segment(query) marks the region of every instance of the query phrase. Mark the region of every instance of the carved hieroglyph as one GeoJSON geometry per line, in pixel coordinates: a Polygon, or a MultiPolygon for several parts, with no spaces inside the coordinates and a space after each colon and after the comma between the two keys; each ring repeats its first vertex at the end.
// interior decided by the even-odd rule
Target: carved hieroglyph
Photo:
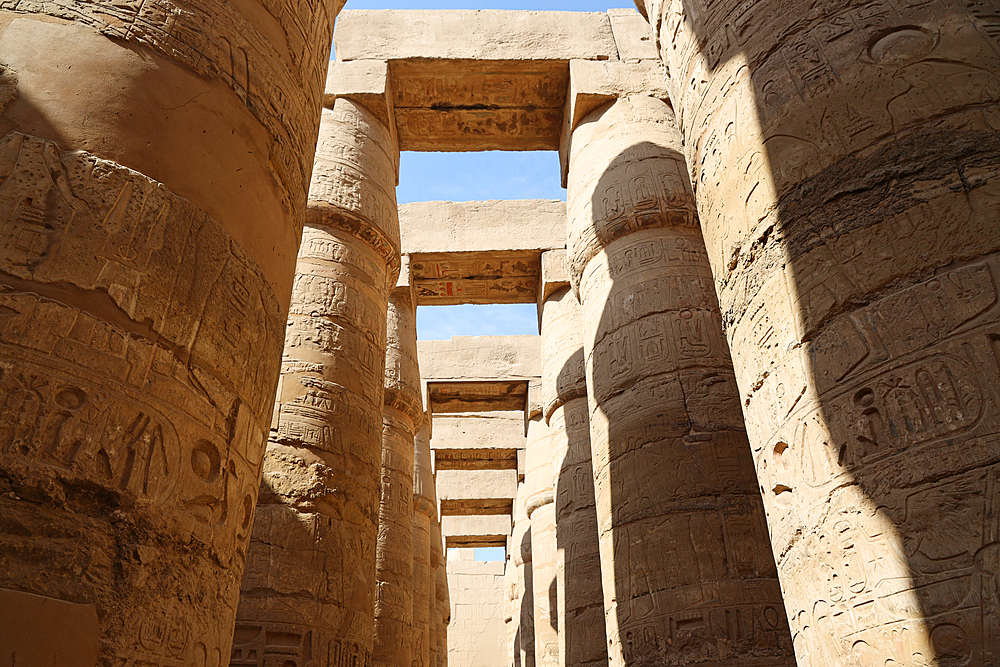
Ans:
{"type": "Polygon", "coordinates": [[[447,633],[451,615],[451,607],[449,589],[449,581],[447,565],[448,559],[448,551],[444,550],[436,575],[436,581],[437,613],[440,620],[440,624],[437,634],[438,649],[437,660],[437,667],[447,667],[448,661],[448,650],[447,633]]]}
{"type": "Polygon", "coordinates": [[[535,664],[539,667],[559,667],[559,644],[557,610],[555,510],[553,492],[552,458],[548,428],[542,415],[538,414],[529,421],[525,463],[526,513],[530,522],[532,584],[534,608],[534,630],[535,664]]]}
{"type": "Polygon", "coordinates": [[[513,526],[510,545],[511,555],[510,562],[515,569],[514,577],[514,596],[512,614],[516,630],[510,647],[513,667],[534,667],[535,661],[533,585],[532,574],[532,551],[530,525],[526,512],[526,487],[523,482],[518,484],[516,497],[514,501],[513,526]]]}
{"type": "Polygon", "coordinates": [[[84,660],[99,648],[101,664],[222,666],[229,658],[233,624],[278,372],[284,318],[311,164],[336,3],[316,1],[291,17],[291,2],[196,3],[75,3],[20,0],[0,3],[0,516],[0,596],[15,606],[21,632],[0,641],[0,654],[29,662],[45,646],[59,665],[84,660]],[[88,625],[53,621],[72,608],[88,625]],[[285,16],[287,29],[263,29],[285,16]],[[257,234],[265,225],[272,237],[264,245],[257,234]],[[234,194],[253,192],[234,204],[234,194]]]}
{"type": "Polygon", "coordinates": [[[988,665],[1000,658],[997,495],[1000,421],[997,269],[1000,143],[1000,5],[994,0],[877,0],[865,3],[819,2],[803,16],[791,2],[649,2],[648,11],[672,75],[703,227],[734,359],[800,665],[928,664],[988,665]]]}
{"type": "Polygon", "coordinates": [[[272,431],[265,459],[262,487],[242,589],[232,665],[269,665],[269,654],[294,655],[306,663],[311,656],[336,667],[370,663],[374,632],[375,549],[379,515],[387,298],[398,272],[398,223],[395,206],[367,206],[364,202],[394,200],[394,146],[387,128],[363,106],[342,97],[323,116],[308,216],[299,255],[272,431]]]}
{"type": "Polygon", "coordinates": [[[413,541],[412,667],[431,667],[430,659],[431,621],[430,601],[435,596],[432,572],[430,567],[432,534],[431,525],[436,513],[436,494],[432,469],[428,419],[425,419],[414,440],[414,460],[413,501],[414,513],[412,537],[413,541]]]}
{"type": "Polygon", "coordinates": [[[413,568],[413,463],[416,429],[424,417],[422,405],[419,371],[416,353],[416,321],[415,308],[409,287],[398,287],[390,295],[388,304],[382,451],[381,496],[376,562],[375,630],[373,663],[377,666],[412,667],[413,568]]]}
{"type": "Polygon", "coordinates": [[[657,99],[631,95],[592,113],[575,129],[569,175],[569,258],[582,301],[595,485],[610,663],[614,665],[705,664],[745,660],[764,665],[793,665],[790,639],[725,339],[680,148],[680,137],[669,106],[657,99]]]}
{"type": "Polygon", "coordinates": [[[429,642],[429,653],[428,666],[437,667],[440,647],[438,638],[442,627],[442,620],[439,610],[437,596],[437,583],[438,571],[444,561],[443,556],[443,541],[439,519],[435,513],[431,521],[431,531],[429,573],[429,594],[427,602],[428,608],[429,642]]]}
{"type": "Polygon", "coordinates": [[[559,667],[600,667],[608,662],[593,475],[580,304],[568,286],[551,294],[543,303],[541,333],[543,364],[542,389],[549,434],[554,477],[556,566],[558,601],[559,667]]]}

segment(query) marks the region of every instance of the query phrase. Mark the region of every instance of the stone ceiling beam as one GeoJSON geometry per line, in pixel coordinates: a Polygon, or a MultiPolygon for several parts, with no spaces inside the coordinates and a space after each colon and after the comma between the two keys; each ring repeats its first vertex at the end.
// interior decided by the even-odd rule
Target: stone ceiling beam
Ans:
{"type": "Polygon", "coordinates": [[[449,305],[465,303],[531,303],[536,301],[541,270],[541,254],[549,250],[565,248],[566,202],[555,200],[519,200],[513,201],[448,202],[422,202],[400,206],[403,253],[409,257],[411,270],[410,278],[420,305],[449,305]],[[518,233],[510,233],[515,226],[518,233]]]}

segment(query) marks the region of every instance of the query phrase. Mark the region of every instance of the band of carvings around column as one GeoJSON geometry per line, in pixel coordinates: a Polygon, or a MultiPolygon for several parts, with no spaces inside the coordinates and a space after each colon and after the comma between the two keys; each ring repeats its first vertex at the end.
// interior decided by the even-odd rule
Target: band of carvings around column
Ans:
{"type": "Polygon", "coordinates": [[[436,518],[432,526],[432,553],[431,557],[429,613],[430,619],[430,667],[439,667],[443,659],[442,650],[443,617],[440,606],[440,580],[441,572],[445,570],[446,564],[440,520],[436,518]]]}
{"type": "MultiPolygon", "coordinates": [[[[295,57],[254,24],[261,3],[215,4],[182,10],[174,2],[97,4],[23,1],[0,3],[0,516],[0,624],[9,630],[11,613],[24,631],[4,637],[7,660],[66,665],[186,665],[220,667],[229,660],[233,625],[278,373],[286,308],[317,129],[323,78],[336,11],[335,3],[321,0],[299,15],[295,57]],[[281,121],[263,102],[256,77],[264,71],[296,83],[283,91],[281,121]],[[294,145],[298,165],[277,177],[267,159],[270,148],[294,145]],[[240,77],[229,67],[237,60],[221,52],[235,43],[253,53],[253,70],[240,77]],[[244,186],[254,191],[251,204],[226,201],[244,186]],[[261,244],[256,233],[266,225],[274,239],[261,244]]],[[[267,3],[280,14],[290,3],[267,3]]]]}
{"type": "Polygon", "coordinates": [[[323,663],[338,667],[371,664],[374,630],[375,564],[381,464],[387,299],[398,272],[398,223],[394,196],[396,147],[387,127],[364,106],[348,98],[337,98],[323,114],[308,216],[299,255],[276,405],[238,616],[236,640],[244,664],[266,665],[268,637],[279,637],[304,657],[317,656],[323,663]],[[395,246],[395,257],[386,251],[395,246]]]}
{"type": "Polygon", "coordinates": [[[668,104],[647,96],[627,96],[590,114],[575,130],[569,172],[569,258],[582,300],[594,472],[610,663],[617,666],[670,663],[707,664],[749,659],[760,665],[793,665],[792,648],[726,342],[680,148],[680,136],[668,104]]]}
{"type": "Polygon", "coordinates": [[[512,563],[515,568],[515,595],[513,613],[513,621],[517,628],[512,648],[513,664],[518,667],[535,667],[534,616],[534,596],[532,574],[532,551],[530,522],[526,512],[526,484],[522,481],[518,486],[514,503],[513,526],[511,539],[512,563]]]}
{"type": "Polygon", "coordinates": [[[412,667],[430,667],[430,635],[431,631],[430,600],[434,597],[431,564],[432,521],[436,514],[436,495],[432,471],[430,440],[430,420],[425,417],[414,441],[414,468],[413,491],[414,518],[413,525],[413,576],[412,667]]]}
{"type": "Polygon", "coordinates": [[[710,3],[649,0],[647,11],[671,73],[707,246],[734,359],[799,664],[991,664],[1000,656],[997,495],[1000,419],[997,330],[1000,190],[1000,5],[993,0],[879,0],[860,5],[821,1],[804,16],[793,3],[728,1],[710,3]]]}
{"type": "Polygon", "coordinates": [[[558,597],[559,667],[599,667],[608,663],[596,508],[594,490],[581,314],[579,303],[568,285],[554,291],[543,303],[541,331],[543,399],[550,436],[554,484],[557,561],[556,566],[558,597]]]}
{"type": "Polygon", "coordinates": [[[375,666],[412,667],[413,567],[413,473],[414,439],[418,427],[424,418],[416,348],[416,315],[411,290],[408,286],[397,287],[390,295],[388,304],[381,484],[382,491],[376,561],[375,634],[373,662],[375,666]]]}
{"type": "Polygon", "coordinates": [[[525,458],[525,488],[526,492],[525,511],[530,522],[531,556],[531,569],[532,573],[535,663],[538,667],[557,667],[559,660],[559,643],[557,613],[555,513],[553,486],[552,459],[549,432],[543,416],[540,412],[528,421],[528,428],[525,458]]]}

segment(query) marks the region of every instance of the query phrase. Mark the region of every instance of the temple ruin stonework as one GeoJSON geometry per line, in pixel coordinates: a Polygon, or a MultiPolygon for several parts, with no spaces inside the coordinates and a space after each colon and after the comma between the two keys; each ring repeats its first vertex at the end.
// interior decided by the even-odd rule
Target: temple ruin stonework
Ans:
{"type": "Polygon", "coordinates": [[[352,10],[340,0],[138,1],[0,0],[0,664],[16,667],[786,667],[997,667],[1000,663],[1000,1],[994,0],[739,1],[636,0],[636,7],[596,12],[352,10]],[[396,203],[401,151],[555,150],[567,200],[396,203]],[[539,335],[417,340],[417,308],[453,304],[535,304],[539,335]],[[481,548],[500,549],[502,560],[478,561],[481,548]],[[337,61],[328,61],[335,20],[337,61]]]}

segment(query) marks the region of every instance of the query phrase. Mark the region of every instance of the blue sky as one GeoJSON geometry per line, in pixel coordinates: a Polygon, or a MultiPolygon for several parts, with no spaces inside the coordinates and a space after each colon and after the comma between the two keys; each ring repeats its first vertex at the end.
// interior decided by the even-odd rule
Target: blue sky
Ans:
{"type": "MultiPolygon", "coordinates": [[[[557,152],[421,153],[406,152],[401,157],[400,184],[396,191],[399,204],[431,200],[469,201],[493,199],[565,199],[566,194],[560,185],[557,152]]],[[[423,340],[442,340],[457,335],[522,335],[538,333],[536,306],[523,305],[419,307],[417,315],[418,337],[423,340]]],[[[344,9],[485,9],[579,11],[605,11],[610,7],[632,7],[629,0],[349,0],[344,9]]]]}

